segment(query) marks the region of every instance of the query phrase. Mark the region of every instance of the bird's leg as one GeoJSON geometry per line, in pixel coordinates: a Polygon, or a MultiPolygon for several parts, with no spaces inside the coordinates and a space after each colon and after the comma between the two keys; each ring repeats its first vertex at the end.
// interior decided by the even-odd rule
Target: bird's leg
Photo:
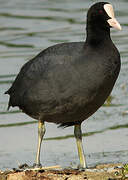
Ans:
{"type": "Polygon", "coordinates": [[[36,164],[35,162],[34,167],[41,167],[40,160],[40,152],[42,140],[45,133],[45,125],[43,121],[39,120],[38,125],[38,145],[36,157],[36,164]]]}
{"type": "Polygon", "coordinates": [[[80,167],[79,168],[85,169],[86,167],[86,163],[85,159],[84,152],[82,144],[82,136],[81,125],[75,125],[74,128],[74,135],[76,139],[77,146],[79,159],[80,161],[80,167]]]}

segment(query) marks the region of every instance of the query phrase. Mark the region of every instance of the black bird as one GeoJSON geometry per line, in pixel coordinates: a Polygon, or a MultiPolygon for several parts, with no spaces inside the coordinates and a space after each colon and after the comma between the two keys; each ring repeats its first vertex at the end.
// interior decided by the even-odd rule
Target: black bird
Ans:
{"type": "Polygon", "coordinates": [[[121,30],[121,26],[114,17],[114,11],[112,5],[107,2],[100,2],[95,4],[88,10],[87,17],[87,24],[86,28],[87,34],[86,42],[75,42],[58,44],[50,47],[42,51],[35,57],[26,63],[21,69],[10,89],[5,93],[10,95],[8,108],[11,107],[17,106],[24,112],[33,118],[38,120],[38,147],[35,166],[40,168],[40,152],[41,144],[45,131],[45,121],[55,123],[62,127],[74,126],[74,134],[76,139],[80,163],[80,167],[85,168],[86,164],[82,144],[82,140],[81,123],[94,113],[102,106],[112,90],[118,76],[120,69],[120,55],[117,49],[113,43],[110,36],[110,28],[114,27],[121,30]]]}

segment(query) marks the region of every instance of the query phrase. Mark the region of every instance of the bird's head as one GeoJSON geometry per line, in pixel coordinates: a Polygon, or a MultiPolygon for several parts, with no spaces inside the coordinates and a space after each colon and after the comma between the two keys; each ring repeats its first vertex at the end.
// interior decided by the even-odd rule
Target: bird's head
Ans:
{"type": "Polygon", "coordinates": [[[87,17],[88,24],[91,24],[91,26],[95,27],[97,26],[101,28],[105,29],[113,27],[119,30],[121,30],[121,26],[118,21],[117,21],[115,17],[113,8],[111,4],[107,2],[100,2],[98,3],[97,3],[92,6],[91,7],[88,12],[87,17]]]}

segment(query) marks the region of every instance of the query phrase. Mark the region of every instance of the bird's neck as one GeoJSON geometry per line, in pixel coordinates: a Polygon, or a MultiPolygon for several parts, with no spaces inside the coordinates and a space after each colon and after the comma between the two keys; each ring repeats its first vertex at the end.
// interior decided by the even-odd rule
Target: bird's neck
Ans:
{"type": "Polygon", "coordinates": [[[87,33],[86,43],[87,43],[93,46],[96,46],[101,44],[105,42],[103,41],[111,41],[110,32],[110,28],[106,28],[106,29],[101,27],[100,29],[98,25],[95,26],[93,23],[93,25],[87,24],[87,29],[86,27],[87,33]]]}

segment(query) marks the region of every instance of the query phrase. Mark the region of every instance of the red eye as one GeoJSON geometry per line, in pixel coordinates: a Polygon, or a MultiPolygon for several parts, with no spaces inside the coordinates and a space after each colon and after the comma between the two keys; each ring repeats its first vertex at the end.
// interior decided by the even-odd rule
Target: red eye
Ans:
{"type": "Polygon", "coordinates": [[[103,14],[103,10],[99,10],[99,13],[102,14],[103,14]]]}

